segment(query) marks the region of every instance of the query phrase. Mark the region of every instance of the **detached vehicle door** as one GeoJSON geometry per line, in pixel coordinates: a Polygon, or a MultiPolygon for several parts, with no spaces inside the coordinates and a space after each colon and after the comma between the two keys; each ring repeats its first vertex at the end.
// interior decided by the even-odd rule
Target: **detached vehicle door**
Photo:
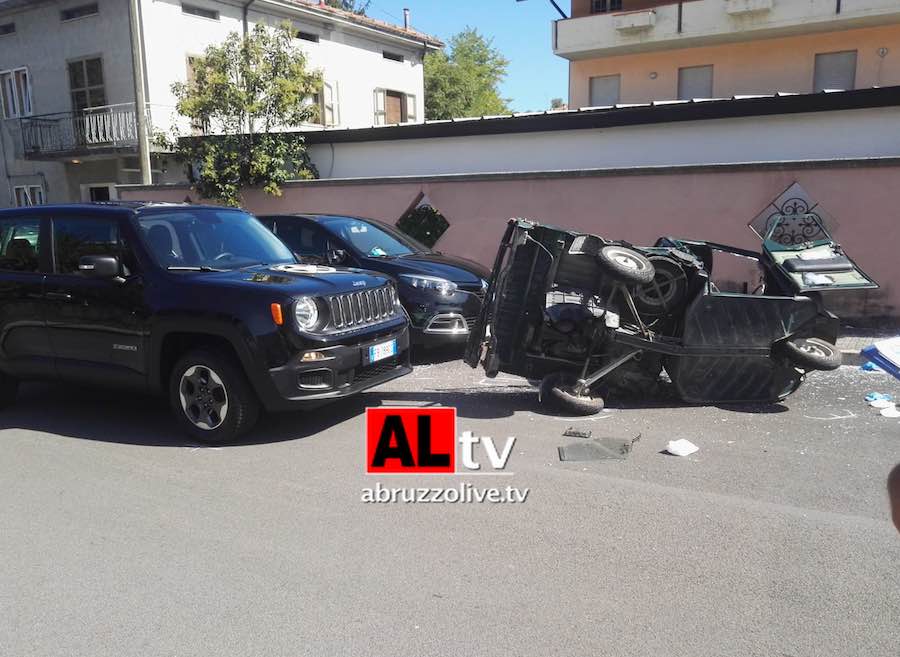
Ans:
{"type": "Polygon", "coordinates": [[[879,288],[878,284],[862,271],[833,238],[817,215],[809,213],[792,215],[774,215],[763,238],[763,250],[764,262],[777,278],[784,294],[806,294],[812,292],[870,289],[879,288]]]}
{"type": "Polygon", "coordinates": [[[108,384],[142,386],[146,384],[147,367],[146,348],[149,313],[144,301],[144,283],[131,245],[125,235],[126,223],[124,217],[104,212],[93,216],[87,213],[56,215],[51,220],[53,251],[52,271],[46,275],[45,296],[48,300],[47,325],[59,377],[108,384]],[[101,271],[100,264],[110,265],[108,257],[117,259],[114,272],[101,271]]]}
{"type": "Polygon", "coordinates": [[[44,271],[49,261],[49,241],[47,221],[34,211],[20,214],[6,214],[0,218],[0,360],[3,370],[15,376],[47,378],[53,375],[53,355],[47,332],[44,291],[44,271]]]}

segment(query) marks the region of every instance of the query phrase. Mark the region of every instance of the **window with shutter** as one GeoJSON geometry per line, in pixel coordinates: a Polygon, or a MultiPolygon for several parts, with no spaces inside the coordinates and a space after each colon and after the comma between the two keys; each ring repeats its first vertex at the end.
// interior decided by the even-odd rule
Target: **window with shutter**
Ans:
{"type": "Polygon", "coordinates": [[[591,77],[589,83],[590,105],[595,107],[615,105],[619,102],[620,96],[621,75],[615,75],[591,77]]]}
{"type": "Polygon", "coordinates": [[[814,91],[818,92],[828,89],[851,90],[855,88],[855,82],[857,63],[857,50],[840,52],[817,54],[815,58],[814,91]]]}
{"type": "Polygon", "coordinates": [[[385,125],[386,121],[386,113],[385,109],[386,105],[386,93],[384,89],[376,89],[374,92],[374,125],[385,125]]]}
{"type": "Polygon", "coordinates": [[[707,65],[705,66],[685,67],[679,69],[678,78],[678,100],[689,100],[697,98],[709,98],[713,97],[713,65],[707,65]]]}
{"type": "Polygon", "coordinates": [[[417,113],[416,96],[411,94],[406,94],[406,117],[405,122],[409,123],[413,123],[417,122],[417,113]]]}

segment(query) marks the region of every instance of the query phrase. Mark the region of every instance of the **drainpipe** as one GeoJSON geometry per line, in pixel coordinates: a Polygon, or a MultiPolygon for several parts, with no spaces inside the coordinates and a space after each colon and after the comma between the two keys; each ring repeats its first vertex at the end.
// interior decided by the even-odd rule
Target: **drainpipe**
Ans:
{"type": "Polygon", "coordinates": [[[249,35],[249,23],[248,19],[249,9],[255,2],[257,0],[249,0],[245,2],[242,8],[242,22],[243,34],[245,38],[249,35]]]}
{"type": "Polygon", "coordinates": [[[152,185],[152,176],[150,155],[149,128],[147,117],[147,107],[145,91],[144,68],[144,56],[141,37],[142,29],[139,11],[140,0],[130,0],[130,14],[132,61],[135,92],[135,113],[138,136],[138,150],[142,185],[152,185]]]}
{"type": "MultiPolygon", "coordinates": [[[[249,36],[249,10],[256,0],[247,0],[242,7],[242,23],[243,35],[245,42],[249,36]]],[[[246,130],[251,145],[253,138],[253,125],[252,120],[248,115],[246,122],[246,130]]]]}

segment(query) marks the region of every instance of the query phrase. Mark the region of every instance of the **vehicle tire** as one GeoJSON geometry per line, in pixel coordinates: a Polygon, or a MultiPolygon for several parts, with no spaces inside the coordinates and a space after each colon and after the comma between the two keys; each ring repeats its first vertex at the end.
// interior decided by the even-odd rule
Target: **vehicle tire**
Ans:
{"type": "Polygon", "coordinates": [[[19,380],[6,374],[0,373],[0,409],[12,406],[15,402],[18,392],[19,380]]]}
{"type": "Polygon", "coordinates": [[[579,395],[574,393],[573,388],[575,381],[574,377],[561,373],[553,373],[544,377],[540,385],[539,397],[541,402],[566,413],[574,415],[593,415],[603,410],[604,406],[603,397],[579,395]]]}
{"type": "Polygon", "coordinates": [[[626,247],[615,245],[609,245],[602,248],[597,256],[598,263],[608,276],[620,282],[632,285],[645,285],[653,281],[655,270],[650,260],[640,253],[626,247]]]}
{"type": "Polygon", "coordinates": [[[683,303],[687,288],[687,277],[680,265],[673,260],[662,256],[655,256],[648,258],[654,269],[654,276],[651,282],[636,289],[634,293],[634,303],[641,316],[660,317],[670,314],[683,303]]]}
{"type": "Polygon", "coordinates": [[[218,444],[230,442],[251,429],[258,419],[260,404],[240,366],[233,357],[216,350],[198,349],[187,353],[177,362],[171,373],[169,387],[170,405],[180,428],[192,438],[201,443],[218,444]]]}
{"type": "Polygon", "coordinates": [[[842,356],[835,346],[819,338],[797,338],[781,343],[780,348],[785,357],[797,367],[804,370],[812,370],[829,371],[837,369],[842,363],[842,356]]]}

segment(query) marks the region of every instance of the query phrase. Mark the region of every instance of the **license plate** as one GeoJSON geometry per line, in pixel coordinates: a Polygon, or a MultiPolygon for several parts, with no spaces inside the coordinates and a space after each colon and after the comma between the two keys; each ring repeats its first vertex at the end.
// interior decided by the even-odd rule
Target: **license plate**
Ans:
{"type": "Polygon", "coordinates": [[[396,340],[390,340],[390,341],[368,347],[368,362],[372,363],[396,355],[397,351],[397,347],[396,340]]]}

